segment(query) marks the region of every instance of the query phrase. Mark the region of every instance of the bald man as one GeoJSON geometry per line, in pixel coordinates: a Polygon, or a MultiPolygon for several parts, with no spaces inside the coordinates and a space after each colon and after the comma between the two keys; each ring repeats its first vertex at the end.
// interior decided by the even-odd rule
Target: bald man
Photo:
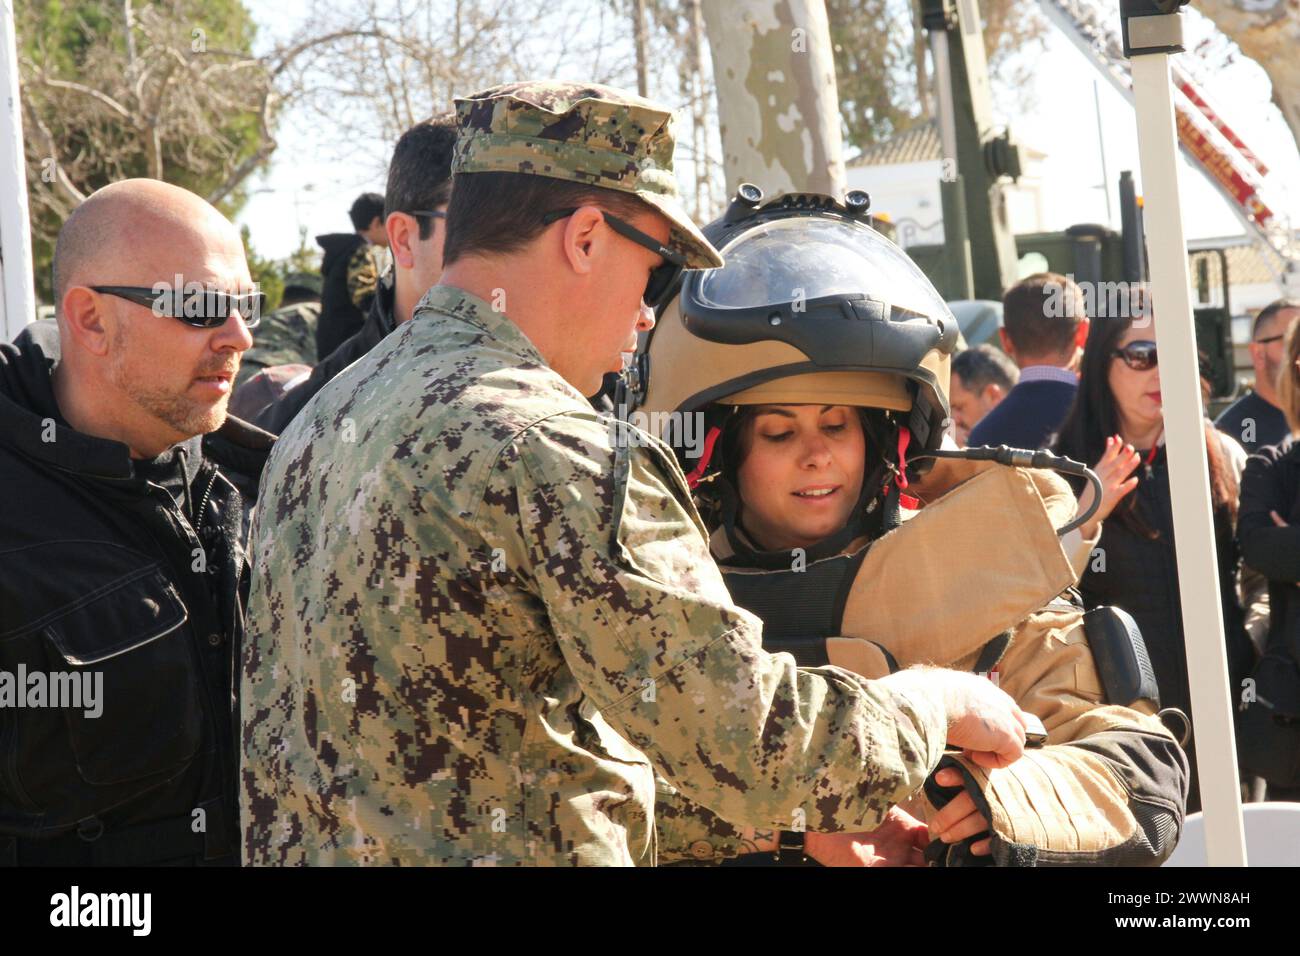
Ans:
{"type": "Polygon", "coordinates": [[[55,250],[56,319],[31,326],[11,344],[0,345],[0,865],[233,865],[235,762],[232,677],[248,584],[243,542],[258,477],[273,438],[225,414],[231,386],[261,307],[235,227],[207,202],[181,188],[150,180],[127,180],[94,192],[64,223],[55,250]]]}

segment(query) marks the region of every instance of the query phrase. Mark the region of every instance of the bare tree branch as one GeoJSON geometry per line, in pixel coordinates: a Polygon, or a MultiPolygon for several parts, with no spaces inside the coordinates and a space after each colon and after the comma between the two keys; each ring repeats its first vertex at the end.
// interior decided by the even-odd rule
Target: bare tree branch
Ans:
{"type": "Polygon", "coordinates": [[[46,149],[48,159],[53,161],[54,181],[58,187],[71,202],[74,207],[84,201],[86,195],[71,182],[58,158],[57,147],[52,133],[31,105],[32,104],[24,102],[24,111],[29,121],[41,138],[46,149]]]}
{"type": "Polygon", "coordinates": [[[70,90],[95,99],[124,118],[131,120],[131,114],[129,110],[114,99],[99,91],[80,83],[51,78],[43,74],[37,75],[37,80],[44,85],[50,87],[70,90]]]}

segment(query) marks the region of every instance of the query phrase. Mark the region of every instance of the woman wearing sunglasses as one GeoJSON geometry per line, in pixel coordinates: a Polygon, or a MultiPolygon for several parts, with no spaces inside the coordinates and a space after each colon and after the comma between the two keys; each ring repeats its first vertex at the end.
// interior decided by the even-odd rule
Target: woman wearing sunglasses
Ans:
{"type": "Polygon", "coordinates": [[[1278,401],[1286,417],[1290,433],[1279,445],[1261,447],[1248,461],[1242,478],[1238,533],[1244,564],[1267,577],[1269,620],[1261,658],[1253,672],[1256,693],[1242,710],[1239,725],[1239,756],[1245,770],[1267,781],[1267,800],[1300,800],[1300,602],[1296,590],[1300,577],[1300,445],[1294,437],[1300,433],[1300,303],[1287,312],[1294,317],[1286,327],[1283,361],[1276,384],[1278,401]]]}
{"type": "MultiPolygon", "coordinates": [[[[1055,450],[1076,460],[1094,462],[1115,456],[1136,456],[1139,464],[1123,497],[1104,524],[1097,549],[1079,585],[1086,607],[1117,605],[1132,614],[1142,631],[1157,680],[1162,706],[1191,714],[1186,657],[1175,555],[1167,457],[1164,445],[1163,403],[1152,316],[1100,318],[1092,323],[1082,363],[1078,394],[1058,436],[1055,450]]],[[[1233,657],[1246,639],[1236,595],[1237,552],[1234,538],[1237,504],[1237,482],[1226,441],[1208,421],[1204,422],[1225,629],[1233,657]]],[[[1195,756],[1189,740],[1185,743],[1193,771],[1187,811],[1199,810],[1195,756]]]]}

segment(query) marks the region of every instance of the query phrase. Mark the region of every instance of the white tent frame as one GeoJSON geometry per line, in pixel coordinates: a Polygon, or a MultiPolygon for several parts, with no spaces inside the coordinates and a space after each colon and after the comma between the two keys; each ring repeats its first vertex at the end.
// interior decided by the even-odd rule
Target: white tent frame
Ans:
{"type": "Polygon", "coordinates": [[[33,266],[17,56],[17,43],[13,0],[0,0],[0,90],[3,94],[3,114],[0,118],[0,266],[0,339],[8,342],[36,317],[36,302],[33,281],[33,266]]]}

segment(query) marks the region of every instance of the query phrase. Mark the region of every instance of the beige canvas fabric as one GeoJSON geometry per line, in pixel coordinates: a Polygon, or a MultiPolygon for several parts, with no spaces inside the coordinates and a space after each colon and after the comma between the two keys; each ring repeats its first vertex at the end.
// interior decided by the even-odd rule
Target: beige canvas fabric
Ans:
{"type": "MultiPolygon", "coordinates": [[[[1129,809],[1127,791],[1101,756],[1062,745],[1110,730],[1138,730],[1170,736],[1145,703],[1131,708],[1107,705],[1077,609],[1046,605],[1077,578],[1053,528],[1071,519],[1076,502],[1067,485],[1053,473],[982,464],[942,470],[930,486],[931,502],[904,526],[874,544],[863,563],[846,606],[842,637],[826,641],[830,662],[876,679],[890,671],[878,642],[904,667],[922,664],[972,671],[987,641],[1009,629],[1012,641],[995,670],[998,683],[1025,710],[1041,719],[1048,733],[1048,746],[1027,753],[1011,767],[989,771],[959,756],[988,803],[993,831],[1006,842],[1036,846],[1040,851],[1089,854],[1120,846],[1133,836],[1137,823],[1129,809]]],[[[919,793],[904,809],[927,820],[937,811],[919,793]]]]}
{"type": "Polygon", "coordinates": [[[830,664],[849,670],[871,679],[877,679],[887,676],[891,671],[888,660],[879,646],[870,642],[854,638],[832,637],[826,640],[827,657],[830,664]]]}
{"type": "MultiPolygon", "coordinates": [[[[998,684],[1025,710],[1041,718],[1049,734],[1047,747],[1029,751],[1011,767],[989,771],[959,756],[989,803],[994,832],[1008,842],[1036,845],[1040,850],[1068,853],[1093,853],[1119,846],[1132,836],[1137,824],[1130,811],[1127,791],[1100,756],[1076,748],[1059,746],[1112,730],[1140,731],[1171,736],[1145,702],[1129,707],[1103,704],[1103,692],[1077,609],[1051,607],[1035,613],[1013,630],[1011,645],[997,667],[998,684]]],[[[973,657],[952,665],[974,666],[973,657]]]]}
{"type": "MultiPolygon", "coordinates": [[[[1045,852],[1085,854],[1099,853],[1121,845],[1133,837],[1137,824],[1131,812],[1127,790],[1102,757],[1078,748],[1060,746],[1110,730],[1136,730],[1170,736],[1146,702],[1130,707],[1103,704],[1103,692],[1077,610],[1054,606],[1037,611],[1013,628],[1011,643],[996,668],[997,683],[1025,710],[1041,719],[1049,735],[1045,748],[1027,751],[1017,763],[999,770],[986,770],[967,758],[956,756],[987,800],[993,833],[1008,843],[1032,845],[1045,852]]],[[[934,643],[927,640],[882,640],[901,668],[923,663],[969,671],[975,667],[982,645],[957,658],[934,653],[934,643]]],[[[827,641],[831,662],[875,679],[890,671],[880,648],[869,642],[833,638],[827,641]]],[[[919,792],[902,807],[913,815],[928,821],[938,812],[919,792]]]]}
{"type": "Polygon", "coordinates": [[[978,651],[986,642],[1020,622],[1078,580],[1057,536],[1053,516],[1039,488],[1046,487],[1059,516],[1063,505],[1073,509],[1073,497],[1062,481],[1064,500],[1049,480],[1051,474],[997,466],[973,477],[871,546],[845,607],[843,635],[906,648],[911,662],[945,663],[978,651]]]}

